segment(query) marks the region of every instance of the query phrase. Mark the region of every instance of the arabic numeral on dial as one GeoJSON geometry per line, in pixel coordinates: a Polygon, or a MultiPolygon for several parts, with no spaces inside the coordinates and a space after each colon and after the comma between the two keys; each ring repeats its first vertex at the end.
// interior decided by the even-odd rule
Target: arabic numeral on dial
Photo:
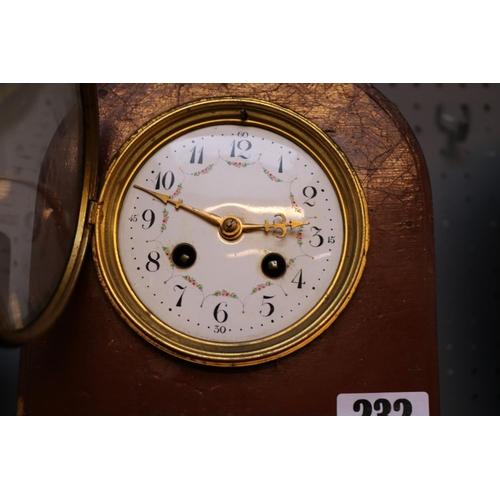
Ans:
{"type": "Polygon", "coordinates": [[[197,164],[203,164],[203,152],[204,148],[202,147],[200,150],[198,154],[198,159],[196,162],[197,147],[196,149],[196,145],[191,151],[190,149],[191,154],[192,152],[189,164],[199,163],[197,164]]]}
{"type": "Polygon", "coordinates": [[[226,310],[222,309],[221,306],[227,306],[227,302],[221,302],[216,306],[214,310],[213,315],[215,319],[218,323],[222,323],[226,322],[228,318],[228,314],[226,310]]]}
{"type": "Polygon", "coordinates": [[[334,244],[335,242],[335,236],[329,236],[327,240],[329,244],[334,244]]]}
{"type": "Polygon", "coordinates": [[[264,314],[261,309],[260,314],[264,317],[268,317],[272,315],[275,309],[274,305],[270,302],[264,302],[273,298],[275,297],[273,296],[265,296],[264,294],[262,302],[262,306],[269,306],[269,308],[267,312],[267,314],[264,314]]]}
{"type": "Polygon", "coordinates": [[[307,186],[303,189],[302,193],[306,199],[303,203],[311,207],[315,206],[315,202],[311,200],[317,196],[317,189],[312,186],[307,186]]]}
{"type": "Polygon", "coordinates": [[[318,233],[320,233],[322,229],[315,226],[311,226],[311,231],[317,231],[313,234],[312,238],[316,238],[313,244],[313,239],[310,239],[309,242],[310,246],[314,247],[315,248],[320,247],[324,242],[324,238],[318,233]]]}
{"type": "Polygon", "coordinates": [[[178,290],[182,290],[181,294],[176,304],[176,307],[180,307],[182,306],[182,302],[183,296],[186,290],[187,286],[181,287],[183,286],[177,285],[173,287],[174,291],[178,290]]]}
{"type": "Polygon", "coordinates": [[[144,211],[142,215],[142,218],[147,224],[148,225],[142,224],[142,228],[148,230],[146,229],[150,229],[153,225],[155,221],[155,215],[153,211],[154,210],[148,209],[144,211]]]}
{"type": "Polygon", "coordinates": [[[236,156],[243,159],[247,159],[250,157],[243,154],[244,153],[248,151],[252,148],[252,143],[245,139],[237,142],[234,140],[231,144],[231,150],[230,157],[234,158],[236,156]],[[240,151],[242,152],[237,155],[236,153],[238,152],[240,151]]]}
{"type": "Polygon", "coordinates": [[[303,284],[305,284],[305,282],[303,280],[302,273],[302,269],[300,269],[300,270],[295,276],[292,280],[291,282],[297,285],[297,288],[301,289],[303,284]]]}
{"type": "Polygon", "coordinates": [[[146,267],[147,271],[152,272],[156,272],[160,269],[160,265],[159,261],[160,255],[157,251],[153,251],[149,253],[148,258],[148,262],[146,263],[146,267]]]}
{"type": "Polygon", "coordinates": [[[223,334],[226,333],[226,327],[221,325],[215,325],[214,328],[214,333],[219,333],[223,334]]]}
{"type": "Polygon", "coordinates": [[[283,156],[281,156],[278,163],[279,167],[278,169],[278,173],[283,173],[283,156]]]}
{"type": "Polygon", "coordinates": [[[175,177],[172,171],[168,171],[163,175],[160,173],[157,175],[155,181],[156,179],[155,189],[159,191],[162,186],[165,190],[167,190],[171,189],[174,184],[175,181],[175,177]]]}

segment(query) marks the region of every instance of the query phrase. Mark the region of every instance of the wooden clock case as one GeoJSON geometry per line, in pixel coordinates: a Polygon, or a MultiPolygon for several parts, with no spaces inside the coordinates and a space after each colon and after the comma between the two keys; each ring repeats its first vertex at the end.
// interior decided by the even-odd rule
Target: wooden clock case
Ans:
{"type": "Polygon", "coordinates": [[[372,86],[348,84],[160,84],[155,85],[108,84],[97,86],[99,113],[99,178],[101,183],[114,156],[125,141],[147,121],[181,104],[207,97],[241,96],[271,101],[300,113],[323,129],[343,150],[358,175],[367,200],[370,229],[370,242],[365,270],[353,297],[333,325],[310,344],[283,358],[259,365],[241,368],[222,368],[190,363],[167,354],[152,346],[131,330],[113,308],[101,286],[90,248],[87,254],[76,287],[63,313],[45,337],[22,347],[19,389],[18,414],[39,415],[337,415],[337,395],[346,393],[427,392],[431,416],[439,413],[433,221],[430,184],[423,154],[411,129],[395,107],[372,86]]]}

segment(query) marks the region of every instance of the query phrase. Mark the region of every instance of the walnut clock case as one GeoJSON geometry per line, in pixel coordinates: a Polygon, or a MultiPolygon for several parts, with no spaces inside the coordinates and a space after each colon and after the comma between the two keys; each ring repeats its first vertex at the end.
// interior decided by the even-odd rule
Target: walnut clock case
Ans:
{"type": "Polygon", "coordinates": [[[402,414],[415,414],[423,396],[429,414],[438,414],[438,386],[432,208],[429,183],[422,153],[407,124],[391,104],[369,85],[190,85],[98,85],[100,189],[89,206],[86,226],[93,234],[93,253],[87,253],[74,291],[63,312],[43,337],[22,348],[19,412],[29,414],[332,414],[402,414]]]}

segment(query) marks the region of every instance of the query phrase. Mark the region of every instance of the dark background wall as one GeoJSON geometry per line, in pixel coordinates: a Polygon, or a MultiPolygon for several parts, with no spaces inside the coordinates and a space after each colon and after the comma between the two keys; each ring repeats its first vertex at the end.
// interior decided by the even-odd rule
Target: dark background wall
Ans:
{"type": "Polygon", "coordinates": [[[440,372],[441,408],[442,415],[500,415],[500,324],[499,303],[500,239],[500,84],[379,84],[375,86],[398,107],[413,129],[426,157],[432,187],[435,223],[437,291],[437,314],[440,372]]]}
{"type": "MultiPolygon", "coordinates": [[[[499,323],[500,207],[500,84],[375,84],[400,110],[414,130],[425,155],[432,185],[435,221],[437,291],[437,318],[440,366],[441,414],[446,415],[500,415],[500,327],[499,323]]],[[[0,348],[0,415],[15,415],[16,409],[19,349],[0,348]]]]}

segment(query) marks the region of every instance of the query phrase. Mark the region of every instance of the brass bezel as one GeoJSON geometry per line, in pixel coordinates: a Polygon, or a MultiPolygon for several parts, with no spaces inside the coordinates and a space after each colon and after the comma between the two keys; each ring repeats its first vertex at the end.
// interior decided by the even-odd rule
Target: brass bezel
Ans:
{"type": "Polygon", "coordinates": [[[62,313],[66,306],[77,281],[89,241],[91,228],[87,223],[87,214],[90,200],[96,196],[97,182],[99,127],[96,84],[79,84],[83,117],[84,139],[84,178],[78,218],[72,249],[64,272],[58,287],[46,307],[36,319],[22,329],[12,330],[8,328],[7,323],[2,321],[0,325],[0,339],[11,345],[19,345],[33,340],[39,337],[49,330],[62,313]]]}
{"type": "Polygon", "coordinates": [[[245,98],[219,98],[196,101],[170,111],[152,120],[136,132],[121,148],[111,165],[101,192],[93,246],[95,259],[102,284],[110,300],[121,316],[138,334],[157,347],[175,356],[198,363],[219,366],[246,366],[273,360],[297,350],[315,338],[331,325],[349,301],[361,277],[365,264],[369,238],[367,207],[363,192],[355,171],[338,146],[318,127],[304,117],[287,108],[268,102],[245,98]],[[247,125],[268,129],[294,142],[310,154],[326,172],[338,195],[344,219],[345,240],[339,269],[323,299],[303,318],[285,330],[259,340],[234,343],[220,343],[193,338],[173,329],[156,318],[137,298],[128,284],[120,263],[117,239],[118,219],[123,199],[136,173],[153,153],[168,142],[192,130],[206,126],[223,124],[247,125]]]}

